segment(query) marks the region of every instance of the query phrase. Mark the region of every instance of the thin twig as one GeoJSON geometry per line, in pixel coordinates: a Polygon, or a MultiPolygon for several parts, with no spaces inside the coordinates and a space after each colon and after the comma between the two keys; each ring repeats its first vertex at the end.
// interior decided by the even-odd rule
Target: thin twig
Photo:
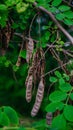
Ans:
{"type": "Polygon", "coordinates": [[[68,5],[68,6],[73,7],[73,5],[69,2],[65,0],[61,0],[68,5]]]}
{"type": "MultiPolygon", "coordinates": [[[[30,38],[29,37],[25,37],[20,33],[14,33],[14,35],[18,36],[23,39],[26,40],[30,40],[30,38]]],[[[34,39],[32,40],[37,43],[40,42],[34,39]]]]}
{"type": "Polygon", "coordinates": [[[64,66],[65,66],[71,63],[71,61],[67,61],[69,62],[62,64],[62,66],[61,65],[55,68],[41,76],[41,78],[42,78],[54,72],[64,66]]]}
{"type": "Polygon", "coordinates": [[[38,14],[39,13],[35,14],[31,22],[29,29],[29,38],[32,36],[30,35],[32,26],[32,25],[35,19],[38,14]]]}
{"type": "Polygon", "coordinates": [[[62,67],[62,70],[67,74],[69,72],[67,71],[65,66],[62,66],[63,62],[60,58],[59,56],[53,48],[52,47],[52,51],[53,53],[55,58],[62,67]]]}
{"type": "Polygon", "coordinates": [[[70,53],[66,50],[62,49],[62,53],[63,52],[69,56],[73,58],[73,54],[70,53]]]}

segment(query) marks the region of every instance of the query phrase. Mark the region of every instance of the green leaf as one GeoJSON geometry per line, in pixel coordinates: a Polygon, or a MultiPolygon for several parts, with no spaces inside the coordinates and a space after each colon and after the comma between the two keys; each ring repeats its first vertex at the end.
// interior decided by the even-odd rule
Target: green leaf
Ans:
{"type": "Polygon", "coordinates": [[[58,12],[60,11],[55,7],[48,7],[48,10],[53,13],[58,12]]]}
{"type": "Polygon", "coordinates": [[[0,15],[0,24],[3,28],[4,27],[6,26],[6,22],[8,18],[8,10],[7,12],[6,9],[4,14],[1,10],[0,15]],[[1,14],[1,12],[2,12],[2,13],[1,14]]]}
{"type": "Polygon", "coordinates": [[[67,25],[73,25],[73,21],[70,19],[64,19],[64,23],[67,25]]]}
{"type": "Polygon", "coordinates": [[[8,59],[5,63],[5,67],[9,67],[9,66],[11,63],[8,59]]]}
{"type": "Polygon", "coordinates": [[[34,128],[39,128],[47,126],[46,125],[46,121],[47,120],[43,119],[42,120],[34,122],[32,125],[34,128]]]}
{"type": "Polygon", "coordinates": [[[46,25],[44,27],[43,25],[43,30],[46,30],[50,27],[46,25]]]}
{"type": "Polygon", "coordinates": [[[58,128],[60,130],[66,130],[66,121],[63,115],[61,114],[59,115],[53,119],[52,124],[53,129],[54,128],[58,128]]]}
{"type": "Polygon", "coordinates": [[[7,11],[7,6],[3,4],[0,4],[0,11],[7,11]]]}
{"type": "Polygon", "coordinates": [[[70,77],[66,74],[64,72],[63,76],[66,80],[67,81],[71,80],[70,79],[70,77]]]}
{"type": "Polygon", "coordinates": [[[73,17],[73,12],[71,11],[66,11],[68,12],[64,12],[64,16],[68,18],[68,19],[72,19],[73,17]]]}
{"type": "Polygon", "coordinates": [[[29,5],[30,4],[23,3],[25,2],[21,2],[17,4],[16,7],[17,12],[20,13],[25,12],[29,5]]]}
{"type": "Polygon", "coordinates": [[[57,82],[57,78],[52,76],[49,78],[49,81],[54,83],[57,82]]]}
{"type": "Polygon", "coordinates": [[[61,7],[60,5],[58,9],[62,12],[70,10],[70,7],[66,5],[61,5],[61,7]]]}
{"type": "Polygon", "coordinates": [[[6,113],[5,112],[1,112],[3,113],[0,113],[0,125],[3,126],[9,126],[10,124],[9,118],[8,117],[6,113]]]}
{"type": "Polygon", "coordinates": [[[72,88],[72,87],[69,83],[65,83],[59,86],[59,87],[61,91],[65,92],[69,92],[72,88]]]}
{"type": "Polygon", "coordinates": [[[61,4],[62,0],[53,0],[52,5],[55,6],[59,6],[61,4]]]}
{"type": "Polygon", "coordinates": [[[15,29],[19,27],[20,26],[16,23],[13,23],[12,26],[13,29],[15,29]]]}
{"type": "Polygon", "coordinates": [[[60,77],[59,82],[60,85],[65,84],[65,81],[62,77],[61,79],[60,77]]]}
{"type": "Polygon", "coordinates": [[[20,75],[23,76],[28,73],[27,72],[28,67],[26,62],[22,67],[21,65],[20,75]]]}
{"type": "Polygon", "coordinates": [[[55,71],[55,75],[59,78],[63,77],[62,76],[60,72],[59,71],[55,71]]]}
{"type": "Polygon", "coordinates": [[[61,13],[57,14],[56,13],[56,17],[58,20],[62,20],[66,17],[61,13]]]}
{"type": "Polygon", "coordinates": [[[5,3],[8,7],[11,6],[12,6],[18,3],[19,2],[21,1],[19,0],[6,0],[5,3]]]}
{"type": "Polygon", "coordinates": [[[51,35],[49,31],[48,30],[45,34],[45,38],[47,42],[48,41],[50,36],[51,35]]]}
{"type": "Polygon", "coordinates": [[[70,96],[71,100],[73,100],[73,93],[71,93],[70,96]]]}
{"type": "Polygon", "coordinates": [[[13,71],[16,71],[14,72],[18,71],[19,67],[15,65],[13,65],[13,71]]]}
{"type": "Polygon", "coordinates": [[[19,55],[21,57],[25,59],[26,59],[26,50],[22,50],[19,55]]]}
{"type": "Polygon", "coordinates": [[[53,102],[57,102],[65,100],[67,96],[67,94],[58,90],[53,92],[52,92],[49,97],[49,100],[53,102]]]}
{"type": "Polygon", "coordinates": [[[12,108],[8,106],[4,106],[3,109],[4,107],[4,111],[6,115],[7,115],[9,119],[11,124],[15,125],[19,123],[19,121],[16,111],[12,108]]]}
{"type": "Polygon", "coordinates": [[[66,105],[64,109],[63,113],[66,119],[67,120],[73,122],[73,106],[69,105],[66,105]]]}
{"type": "Polygon", "coordinates": [[[27,2],[31,3],[35,2],[35,0],[24,0],[27,2]]]}
{"type": "Polygon", "coordinates": [[[49,112],[55,112],[57,110],[62,110],[64,106],[64,103],[60,102],[54,102],[49,104],[48,104],[46,108],[46,111],[49,112]]]}
{"type": "Polygon", "coordinates": [[[43,44],[39,45],[43,48],[44,48],[48,45],[44,42],[41,43],[43,44]]]}

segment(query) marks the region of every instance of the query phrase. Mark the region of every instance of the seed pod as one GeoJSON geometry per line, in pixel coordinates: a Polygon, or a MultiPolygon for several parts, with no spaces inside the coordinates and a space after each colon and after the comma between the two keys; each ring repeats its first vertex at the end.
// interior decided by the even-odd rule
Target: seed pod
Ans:
{"type": "Polygon", "coordinates": [[[26,98],[27,102],[30,102],[32,97],[32,84],[33,78],[31,74],[28,79],[28,81],[26,85],[26,98]]]}
{"type": "Polygon", "coordinates": [[[34,47],[34,43],[32,39],[33,38],[30,38],[28,43],[27,44],[27,49],[26,47],[27,51],[26,59],[27,63],[29,63],[31,58],[32,58],[32,55],[34,47]]]}
{"type": "Polygon", "coordinates": [[[46,121],[47,125],[51,125],[53,117],[53,116],[52,112],[48,112],[46,115],[46,121]]]}
{"type": "Polygon", "coordinates": [[[28,71],[28,73],[25,83],[26,87],[27,86],[29,79],[29,78],[33,73],[33,66],[31,66],[28,71]]]}
{"type": "Polygon", "coordinates": [[[44,91],[44,84],[43,79],[41,79],[38,87],[36,98],[35,103],[31,112],[31,116],[33,117],[36,116],[36,115],[38,112],[41,105],[42,99],[43,99],[44,91]]]}
{"type": "MultiPolygon", "coordinates": [[[[34,68],[33,71],[34,82],[34,86],[37,82],[38,78],[37,72],[39,71],[37,70],[38,66],[37,67],[39,60],[38,49],[33,56],[33,58],[32,63],[34,68]]],[[[40,65],[39,64],[39,66],[40,66],[40,65]]],[[[40,76],[40,75],[39,74],[39,76],[40,76]]]]}

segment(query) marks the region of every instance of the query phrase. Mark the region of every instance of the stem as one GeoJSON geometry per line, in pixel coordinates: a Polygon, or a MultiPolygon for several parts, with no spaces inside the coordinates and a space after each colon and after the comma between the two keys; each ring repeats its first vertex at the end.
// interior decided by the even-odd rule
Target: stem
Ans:
{"type": "Polygon", "coordinates": [[[69,93],[66,101],[65,105],[67,105],[70,97],[71,91],[72,93],[73,88],[72,88],[69,93]]]}

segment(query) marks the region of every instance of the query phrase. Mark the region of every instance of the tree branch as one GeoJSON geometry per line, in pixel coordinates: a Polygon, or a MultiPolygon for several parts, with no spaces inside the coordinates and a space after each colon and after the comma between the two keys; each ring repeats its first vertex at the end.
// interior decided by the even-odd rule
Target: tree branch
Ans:
{"type": "Polygon", "coordinates": [[[37,8],[49,15],[52,20],[63,33],[69,40],[73,46],[73,38],[62,26],[56,19],[52,13],[47,10],[43,7],[41,6],[37,7],[37,3],[35,1],[33,5],[37,8]]]}

